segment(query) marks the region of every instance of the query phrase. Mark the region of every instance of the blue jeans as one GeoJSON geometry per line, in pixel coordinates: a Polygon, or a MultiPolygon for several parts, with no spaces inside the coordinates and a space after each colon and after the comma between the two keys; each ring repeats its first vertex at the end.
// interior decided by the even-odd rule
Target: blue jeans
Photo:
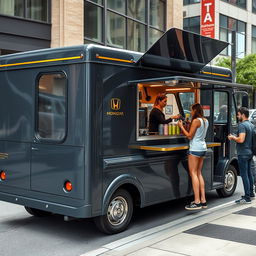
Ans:
{"type": "Polygon", "coordinates": [[[198,157],[205,157],[206,153],[206,151],[188,151],[188,155],[192,155],[198,157]]]}
{"type": "Polygon", "coordinates": [[[251,195],[253,194],[253,178],[251,170],[251,166],[252,156],[250,155],[238,155],[238,162],[240,173],[243,183],[245,194],[245,198],[249,200],[251,195]]]}

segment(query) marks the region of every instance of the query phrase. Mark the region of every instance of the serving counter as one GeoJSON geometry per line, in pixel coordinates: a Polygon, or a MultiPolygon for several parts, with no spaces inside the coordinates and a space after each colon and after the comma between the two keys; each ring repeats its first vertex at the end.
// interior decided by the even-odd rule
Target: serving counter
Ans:
{"type": "MultiPolygon", "coordinates": [[[[158,145],[130,145],[129,148],[144,150],[153,151],[172,151],[183,150],[187,150],[189,147],[189,145],[185,143],[183,144],[176,144],[158,145]]],[[[207,148],[217,147],[221,146],[221,143],[217,142],[207,142],[207,148]]]]}

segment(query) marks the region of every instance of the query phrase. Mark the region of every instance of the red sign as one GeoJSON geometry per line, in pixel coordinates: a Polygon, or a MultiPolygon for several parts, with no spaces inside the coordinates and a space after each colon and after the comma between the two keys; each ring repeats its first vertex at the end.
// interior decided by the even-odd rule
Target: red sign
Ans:
{"type": "Polygon", "coordinates": [[[213,38],[215,38],[215,0],[202,0],[201,3],[201,35],[213,38]]]}

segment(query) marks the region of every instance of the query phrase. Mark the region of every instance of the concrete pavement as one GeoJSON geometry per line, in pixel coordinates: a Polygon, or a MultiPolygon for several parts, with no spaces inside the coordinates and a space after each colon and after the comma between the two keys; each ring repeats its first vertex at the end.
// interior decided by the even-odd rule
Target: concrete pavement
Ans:
{"type": "Polygon", "coordinates": [[[173,256],[206,256],[204,255],[213,256],[239,256],[243,255],[252,256],[256,256],[256,200],[253,200],[251,204],[239,205],[235,204],[234,201],[221,205],[196,212],[190,212],[184,217],[161,226],[156,227],[116,241],[105,245],[98,249],[81,255],[82,256],[173,256]]]}

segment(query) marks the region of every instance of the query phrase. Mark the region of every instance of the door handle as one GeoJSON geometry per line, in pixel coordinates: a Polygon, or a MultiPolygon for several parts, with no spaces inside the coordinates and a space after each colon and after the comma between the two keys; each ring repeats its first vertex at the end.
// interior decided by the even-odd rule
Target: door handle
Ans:
{"type": "Polygon", "coordinates": [[[30,148],[34,151],[38,151],[39,149],[35,147],[30,148]]]}

